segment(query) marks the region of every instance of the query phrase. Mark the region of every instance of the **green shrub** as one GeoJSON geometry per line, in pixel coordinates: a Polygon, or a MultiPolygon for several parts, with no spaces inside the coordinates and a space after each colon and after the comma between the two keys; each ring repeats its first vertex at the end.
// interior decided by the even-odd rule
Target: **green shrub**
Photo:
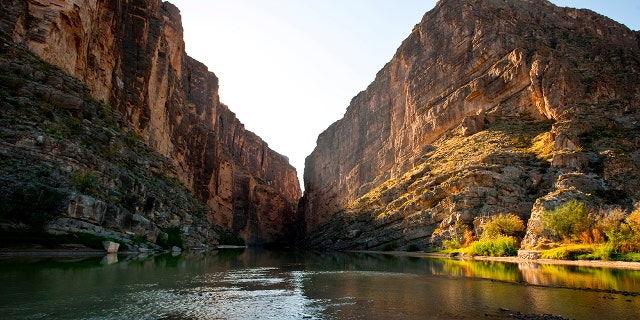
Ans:
{"type": "Polygon", "coordinates": [[[90,172],[81,173],[76,171],[72,177],[72,181],[73,185],[76,189],[78,191],[84,194],[91,195],[96,195],[98,191],[98,185],[95,176],[90,172]]]}
{"type": "Polygon", "coordinates": [[[550,210],[544,210],[542,213],[541,220],[545,228],[550,230],[553,235],[560,238],[569,239],[574,239],[589,228],[589,210],[585,204],[573,199],[565,204],[550,210]]]}
{"type": "Polygon", "coordinates": [[[640,253],[621,253],[615,255],[615,260],[633,262],[640,262],[640,253]]]}
{"type": "Polygon", "coordinates": [[[454,238],[451,239],[443,240],[443,246],[444,246],[446,250],[457,250],[461,248],[462,246],[462,245],[458,239],[454,238]]]}
{"type": "Polygon", "coordinates": [[[131,240],[135,243],[138,244],[145,244],[148,242],[147,235],[145,234],[143,235],[136,235],[132,236],[131,240]]]}
{"type": "Polygon", "coordinates": [[[639,236],[640,236],[640,209],[636,209],[636,210],[632,212],[629,216],[626,217],[625,221],[629,226],[633,232],[635,234],[639,236]]]}
{"type": "Polygon", "coordinates": [[[510,236],[498,236],[491,239],[483,239],[471,243],[464,251],[466,253],[472,256],[513,256],[517,255],[519,244],[517,238],[510,236]]]}
{"type": "Polygon", "coordinates": [[[392,251],[396,250],[398,246],[395,240],[391,242],[386,244],[381,248],[381,251],[392,251]]]}
{"type": "Polygon", "coordinates": [[[501,215],[494,216],[491,221],[485,224],[483,228],[482,239],[492,239],[497,238],[501,236],[509,236],[513,237],[520,238],[524,235],[525,227],[524,223],[521,218],[513,214],[499,214],[501,215]]]}
{"type": "Polygon", "coordinates": [[[175,246],[184,249],[184,240],[182,236],[182,232],[179,226],[174,226],[167,228],[165,232],[159,234],[156,240],[156,244],[166,249],[170,249],[175,246]]]}
{"type": "Polygon", "coordinates": [[[34,230],[39,230],[61,212],[65,206],[66,194],[54,188],[44,185],[36,183],[32,183],[25,186],[18,186],[7,194],[0,194],[0,219],[6,219],[12,221],[25,223],[34,230]]]}
{"type": "Polygon", "coordinates": [[[227,231],[224,231],[219,233],[219,240],[218,238],[219,245],[227,245],[240,246],[244,246],[245,242],[242,238],[235,234],[227,231]]]}
{"type": "Polygon", "coordinates": [[[406,251],[409,252],[416,252],[420,250],[418,245],[416,244],[411,244],[407,246],[406,251]]]}

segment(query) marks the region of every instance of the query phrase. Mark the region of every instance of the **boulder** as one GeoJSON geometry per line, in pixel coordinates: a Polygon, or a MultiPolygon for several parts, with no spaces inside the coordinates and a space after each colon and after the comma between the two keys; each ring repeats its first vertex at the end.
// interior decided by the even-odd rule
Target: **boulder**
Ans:
{"type": "Polygon", "coordinates": [[[119,248],[120,244],[115,242],[109,241],[103,241],[103,246],[107,253],[117,253],[119,248]]]}

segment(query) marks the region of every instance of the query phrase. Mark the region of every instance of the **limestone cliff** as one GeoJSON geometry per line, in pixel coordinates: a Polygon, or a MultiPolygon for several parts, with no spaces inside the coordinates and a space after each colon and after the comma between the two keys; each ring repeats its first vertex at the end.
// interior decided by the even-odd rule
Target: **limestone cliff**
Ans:
{"type": "Polygon", "coordinates": [[[84,83],[93,97],[110,105],[124,116],[128,125],[155,150],[169,158],[175,167],[178,179],[209,206],[208,220],[239,234],[250,243],[258,244],[282,241],[290,236],[298,200],[301,194],[295,170],[288,162],[287,158],[271,150],[265,142],[244,127],[236,117],[218,98],[218,78],[203,65],[186,55],[179,10],[170,3],[156,0],[97,1],[93,0],[49,1],[2,0],[1,28],[17,43],[24,45],[41,58],[69,73],[84,83]]]}
{"type": "MultiPolygon", "coordinates": [[[[441,0],[415,27],[388,64],[379,72],[371,85],[352,100],[343,118],[332,125],[318,137],[316,148],[306,161],[303,207],[309,245],[332,249],[376,249],[386,245],[403,246],[415,244],[420,247],[437,246],[444,238],[459,237],[465,228],[476,230],[488,216],[509,212],[517,214],[527,220],[540,209],[573,197],[590,198],[594,204],[629,206],[640,199],[640,124],[640,34],[591,11],[556,7],[545,0],[441,0]]],[[[536,235],[530,235],[531,245],[536,242],[536,235]]]]}

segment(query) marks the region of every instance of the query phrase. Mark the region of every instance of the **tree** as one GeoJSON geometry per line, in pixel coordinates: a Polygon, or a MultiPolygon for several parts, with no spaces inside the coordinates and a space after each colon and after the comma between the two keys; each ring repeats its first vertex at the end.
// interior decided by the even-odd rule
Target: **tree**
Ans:
{"type": "Polygon", "coordinates": [[[562,205],[549,210],[544,210],[542,213],[541,220],[543,225],[546,229],[550,230],[553,235],[557,237],[567,239],[576,238],[583,232],[589,229],[589,210],[585,204],[574,199],[562,205]]]}

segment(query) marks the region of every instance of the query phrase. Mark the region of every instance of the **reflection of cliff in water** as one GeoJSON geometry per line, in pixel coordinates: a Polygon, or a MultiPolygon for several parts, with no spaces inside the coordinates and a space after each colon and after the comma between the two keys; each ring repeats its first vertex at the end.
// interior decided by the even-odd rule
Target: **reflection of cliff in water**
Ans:
{"type": "Polygon", "coordinates": [[[438,275],[457,276],[489,279],[508,282],[523,283],[540,286],[579,289],[606,290],[625,292],[640,292],[640,270],[625,270],[610,268],[538,264],[534,262],[524,262],[518,263],[470,260],[444,259],[433,259],[445,268],[441,269],[434,265],[432,273],[438,275]]]}
{"type": "Polygon", "coordinates": [[[70,258],[0,258],[0,307],[5,318],[151,319],[209,319],[213,318],[236,319],[256,318],[299,319],[303,318],[324,319],[422,319],[506,317],[511,313],[542,314],[560,314],[564,317],[579,319],[602,318],[634,318],[640,309],[640,271],[522,264],[487,261],[407,257],[365,253],[332,253],[277,251],[261,251],[246,249],[157,255],[129,255],[70,258]]]}
{"type": "Polygon", "coordinates": [[[640,271],[636,270],[626,270],[607,268],[603,268],[572,266],[550,265],[531,263],[520,263],[518,268],[525,282],[532,284],[546,286],[588,289],[609,290],[627,292],[636,292],[640,285],[640,271]]]}

